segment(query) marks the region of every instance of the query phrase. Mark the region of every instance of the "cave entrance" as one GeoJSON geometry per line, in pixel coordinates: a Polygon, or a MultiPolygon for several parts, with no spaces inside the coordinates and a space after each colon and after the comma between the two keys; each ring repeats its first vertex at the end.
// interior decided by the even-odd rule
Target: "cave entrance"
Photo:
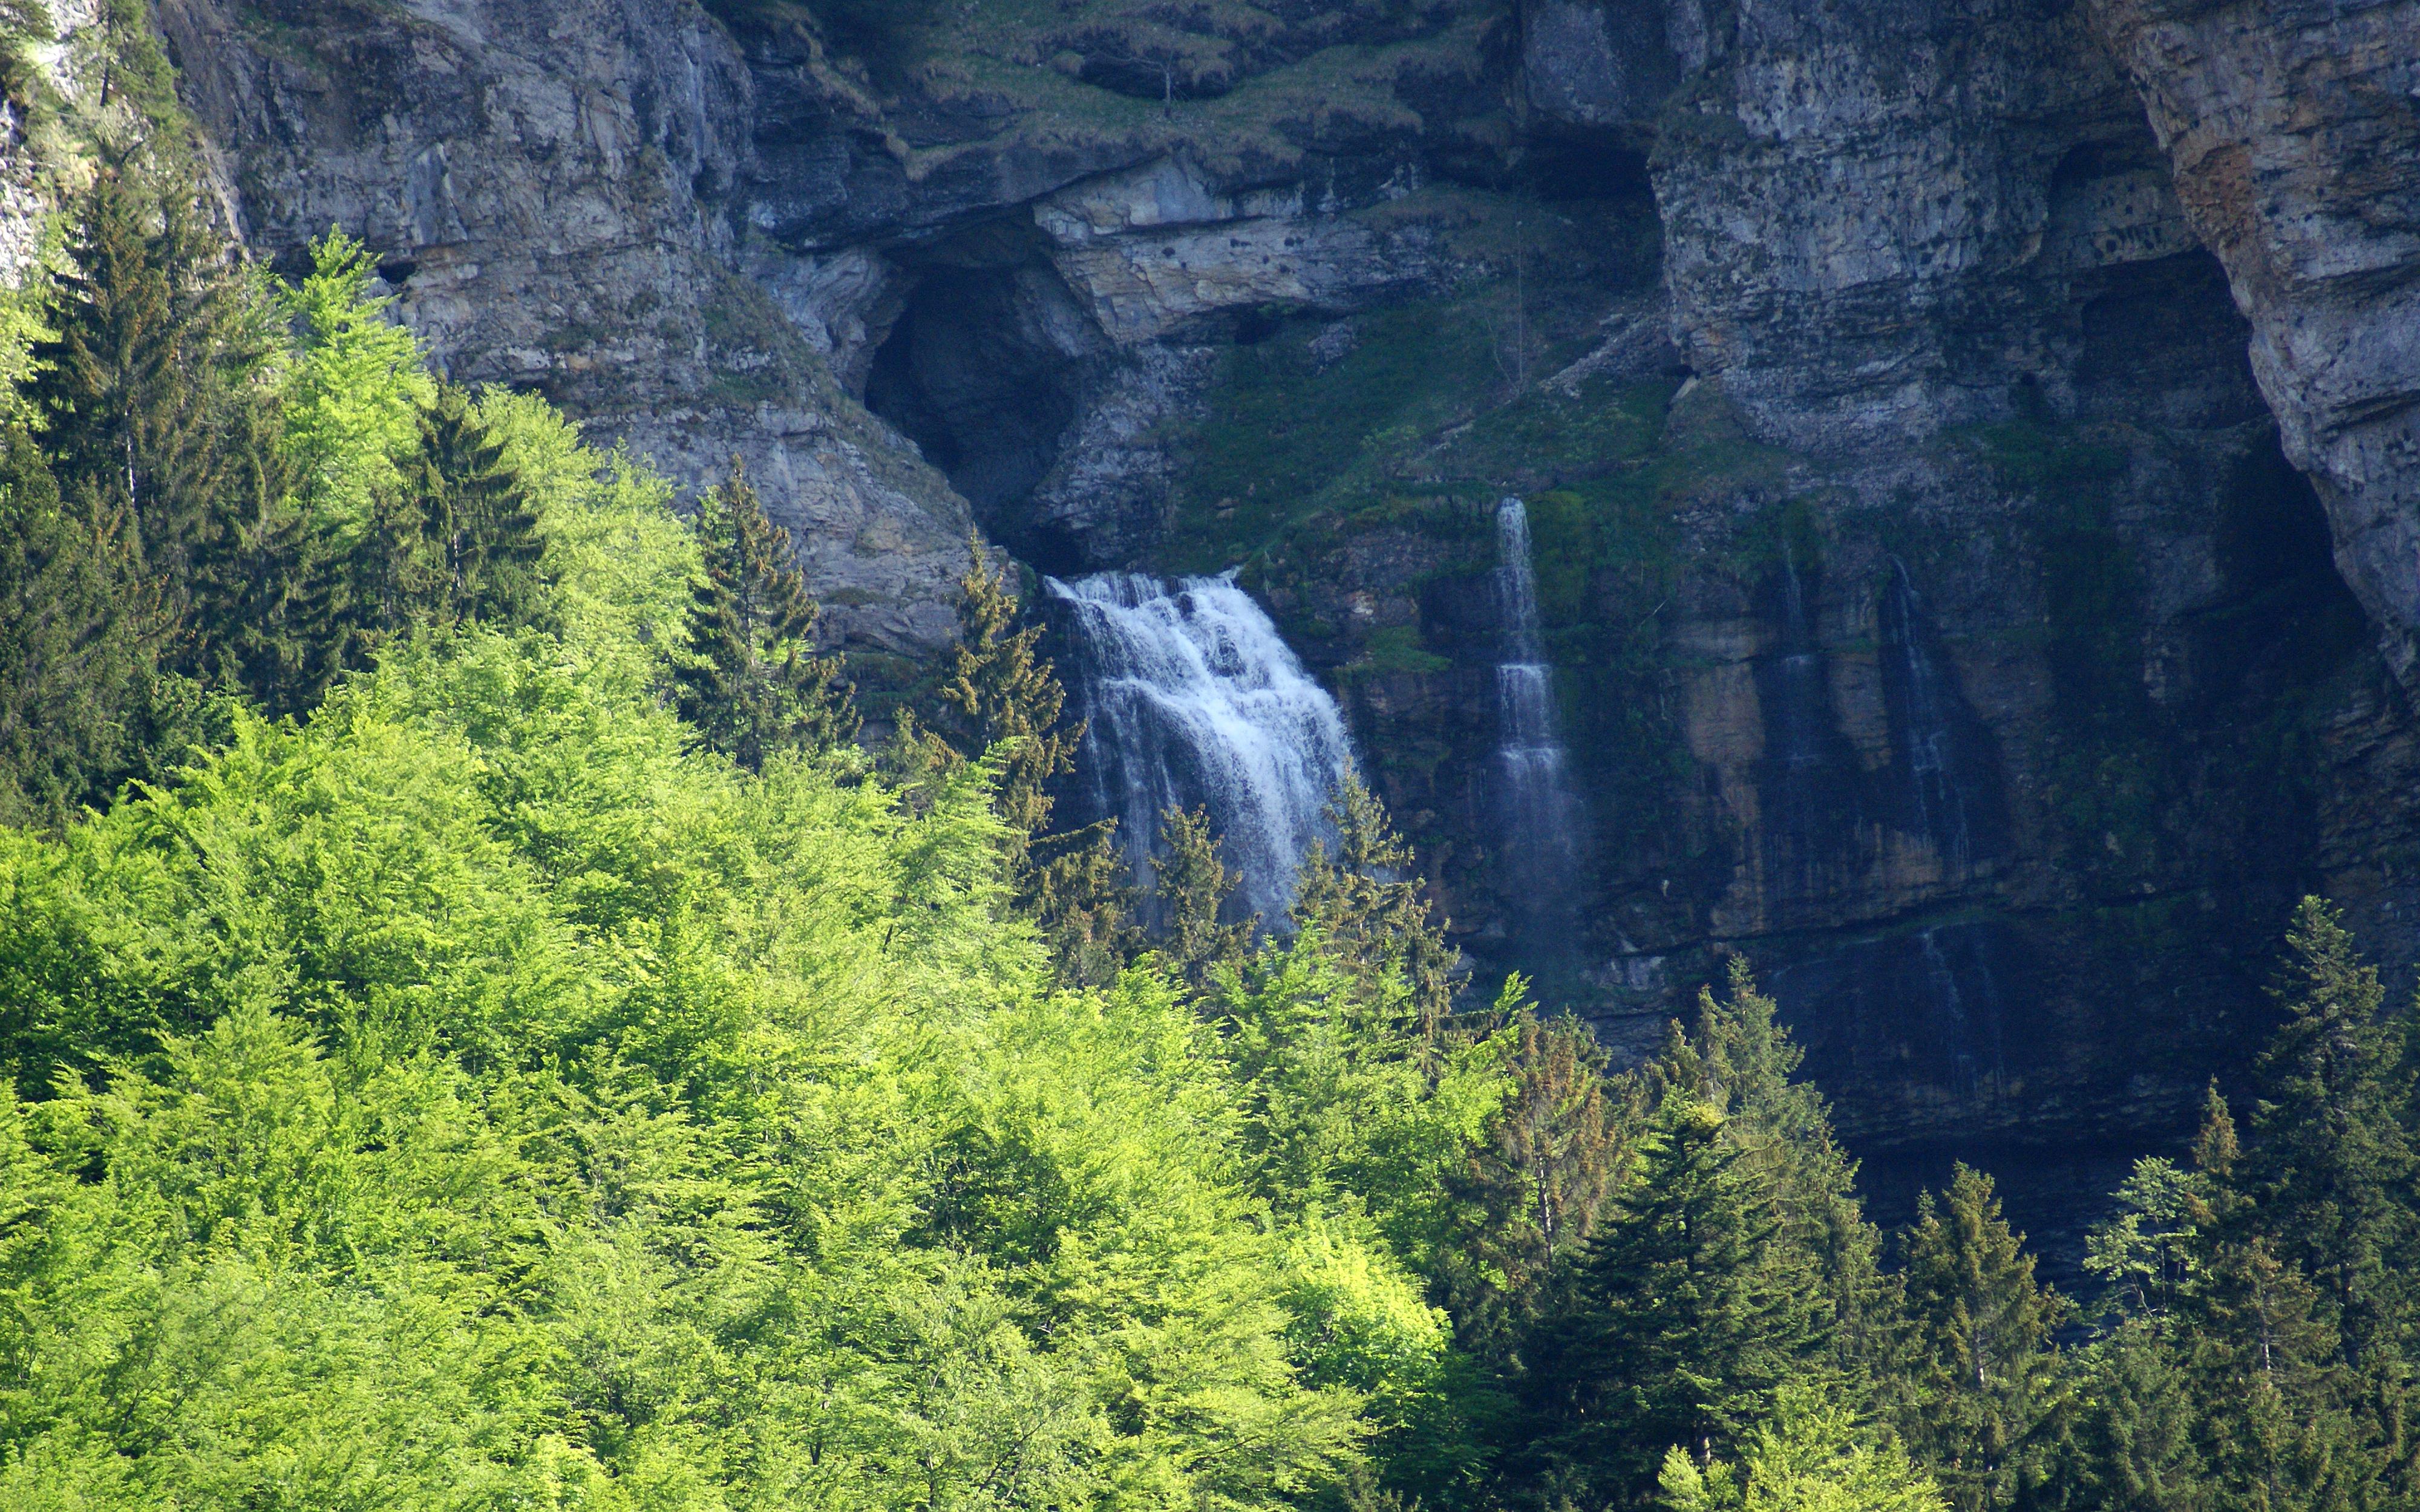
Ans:
{"type": "Polygon", "coordinates": [[[864,391],[866,408],[912,440],[970,502],[985,532],[1040,571],[1062,576],[1083,570],[1081,545],[1063,530],[1036,524],[1027,504],[1063,455],[1107,344],[1094,321],[1039,252],[996,237],[956,245],[908,266],[915,281],[898,318],[874,354],[864,391]]]}

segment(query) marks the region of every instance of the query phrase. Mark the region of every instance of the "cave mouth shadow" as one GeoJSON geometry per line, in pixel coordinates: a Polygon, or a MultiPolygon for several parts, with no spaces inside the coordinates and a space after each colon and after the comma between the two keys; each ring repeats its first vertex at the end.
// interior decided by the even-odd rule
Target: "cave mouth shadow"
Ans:
{"type": "Polygon", "coordinates": [[[1059,463],[1104,364],[1108,345],[1094,322],[1039,249],[1022,238],[966,238],[901,260],[912,282],[902,310],[873,353],[863,394],[867,409],[912,440],[970,503],[984,532],[1041,572],[1062,576],[1087,570],[1084,543],[1072,531],[1033,519],[1032,496],[1059,463]]]}

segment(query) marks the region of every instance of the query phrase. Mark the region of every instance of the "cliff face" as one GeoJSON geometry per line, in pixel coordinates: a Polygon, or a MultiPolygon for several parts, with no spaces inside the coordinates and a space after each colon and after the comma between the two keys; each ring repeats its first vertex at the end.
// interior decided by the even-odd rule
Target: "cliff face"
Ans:
{"type": "Polygon", "coordinates": [[[1634,1044],[1731,949],[1764,967],[1867,1149],[2147,1143],[2174,1136],[2209,1072],[2235,1062],[2261,1018],[2269,940],[2300,890],[2336,892],[2382,952],[2409,956],[2420,776],[2408,700],[2419,631],[2420,0],[2353,6],[1968,0],[1424,0],[1383,8],[1292,2],[1189,9],[1093,0],[917,12],[877,33],[830,31],[799,6],[657,0],[162,1],[160,20],[255,243],[285,258],[333,221],[373,243],[411,320],[460,378],[534,384],[692,481],[744,455],[854,651],[912,658],[940,642],[970,519],[1042,570],[1235,565],[1351,708],[1368,759],[1475,954],[1533,969],[1634,1044]],[[1494,501],[1529,499],[1543,614],[1594,831],[1584,929],[1540,925],[1491,815],[1494,501]]]}

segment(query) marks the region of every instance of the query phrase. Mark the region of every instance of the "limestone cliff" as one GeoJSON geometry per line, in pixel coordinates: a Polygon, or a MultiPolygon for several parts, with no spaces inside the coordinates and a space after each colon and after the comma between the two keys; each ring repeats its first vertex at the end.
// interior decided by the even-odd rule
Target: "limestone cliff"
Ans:
{"type": "Polygon", "coordinates": [[[970,519],[1041,569],[1242,567],[1297,645],[1344,696],[1373,770],[1477,956],[1535,968],[1628,1044],[1733,949],[1766,969],[1867,1149],[2138,1147],[2173,1137],[2207,1074],[2241,1057],[2287,901],[2327,887],[2388,955],[2410,957],[2420,800],[2410,700],[2420,632],[2420,0],[2323,5],[2146,0],[1420,0],[1183,7],[1109,0],[835,8],[757,0],[159,0],[159,19],[249,239],[280,259],[334,223],[371,241],[409,318],[458,378],[535,386],[692,482],[743,455],[855,652],[914,657],[939,643],[970,519]],[[1487,820],[1494,500],[1529,498],[1545,631],[1598,841],[1579,938],[1524,933],[1522,878],[1487,820]]]}

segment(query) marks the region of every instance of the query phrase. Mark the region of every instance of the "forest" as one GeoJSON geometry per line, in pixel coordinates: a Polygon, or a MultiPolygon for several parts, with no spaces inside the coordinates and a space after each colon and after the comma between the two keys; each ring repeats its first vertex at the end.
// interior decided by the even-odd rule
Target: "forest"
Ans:
{"type": "Polygon", "coordinates": [[[2052,1290],[1983,1172],[1966,1168],[1885,1233],[1769,998],[1739,961],[1642,1066],[1611,1066],[1584,1025],[1460,960],[1379,800],[1348,782],[1284,920],[1237,918],[1218,837],[1201,813],[1170,812],[1148,895],[1125,884],[1110,834],[1054,820],[1078,743],[1019,575],[982,550],[961,588],[961,644],[926,697],[861,712],[776,527],[737,468],[691,508],[639,460],[594,448],[540,396],[448,383],[386,310],[370,255],[334,231],[290,282],[255,265],[216,228],[185,162],[133,149],[97,161],[0,333],[0,1506],[226,1508],[1469,1509],[1878,1512],[2420,1507],[2420,1030],[2322,899],[2278,921],[2275,1033],[2242,1085],[2213,1086],[2191,1149],[2140,1161],[2088,1243],[2086,1295],[2052,1290]]]}

